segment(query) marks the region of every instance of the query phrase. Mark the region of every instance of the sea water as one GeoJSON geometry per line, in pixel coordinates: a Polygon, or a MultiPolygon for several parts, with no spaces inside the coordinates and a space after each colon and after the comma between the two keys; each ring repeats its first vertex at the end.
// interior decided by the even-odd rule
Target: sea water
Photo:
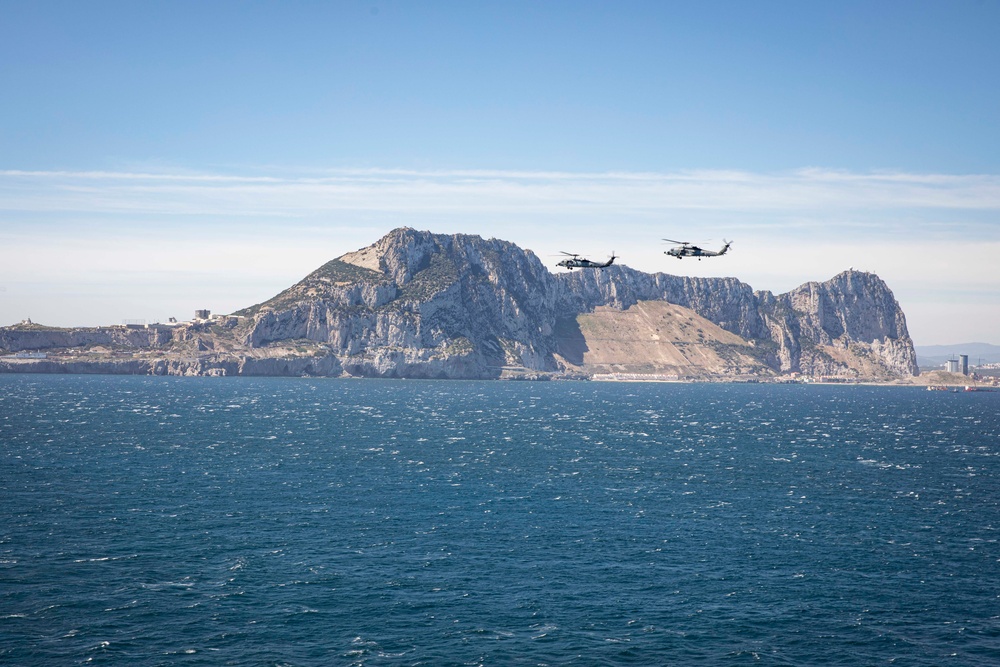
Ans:
{"type": "Polygon", "coordinates": [[[423,381],[7,375],[0,381],[0,663],[14,665],[880,665],[1000,665],[1000,393],[950,393],[886,387],[423,381]]]}

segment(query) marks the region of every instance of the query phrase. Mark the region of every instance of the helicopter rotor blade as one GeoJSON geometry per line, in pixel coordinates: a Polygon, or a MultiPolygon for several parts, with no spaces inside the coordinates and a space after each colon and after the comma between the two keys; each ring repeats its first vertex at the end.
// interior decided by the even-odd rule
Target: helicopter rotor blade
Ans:
{"type": "Polygon", "coordinates": [[[689,245],[689,242],[685,241],[680,241],[669,239],[664,238],[661,240],[666,241],[672,243],[683,245],[689,245]]]}

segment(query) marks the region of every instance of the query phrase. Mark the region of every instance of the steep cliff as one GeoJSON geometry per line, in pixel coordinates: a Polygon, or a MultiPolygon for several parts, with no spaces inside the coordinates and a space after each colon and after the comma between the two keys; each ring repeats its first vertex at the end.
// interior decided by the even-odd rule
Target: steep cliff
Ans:
{"type": "Polygon", "coordinates": [[[0,328],[0,350],[14,352],[80,347],[99,345],[150,348],[165,345],[172,340],[172,333],[170,329],[118,327],[61,328],[19,325],[0,328]]]}
{"type": "Polygon", "coordinates": [[[553,355],[556,341],[551,336],[557,315],[557,283],[533,253],[504,241],[461,235],[449,236],[398,228],[371,246],[332,261],[273,299],[240,312],[252,318],[243,339],[250,347],[261,347],[277,341],[301,339],[324,343],[352,375],[391,377],[498,377],[508,365],[543,371],[560,371],[553,355]]]}
{"type": "Polygon", "coordinates": [[[850,270],[842,273],[823,283],[810,282],[788,293],[776,296],[764,291],[757,294],[759,308],[777,346],[781,371],[800,372],[809,375],[860,375],[874,377],[918,374],[915,352],[906,327],[905,317],[888,286],[875,274],[850,270]]]}
{"type": "Polygon", "coordinates": [[[553,275],[532,252],[500,240],[467,235],[447,235],[397,228],[372,245],[334,259],[268,301],[239,311],[226,327],[192,323],[169,331],[124,329],[20,331],[0,328],[0,348],[8,352],[101,345],[118,350],[147,350],[146,366],[123,365],[155,374],[300,374],[378,377],[489,378],[559,373],[588,374],[630,358],[632,366],[696,377],[798,373],[882,379],[918,373],[903,313],[888,287],[875,274],[847,271],[824,283],[809,283],[781,296],[758,291],[734,278],[695,278],[643,273],[621,265],[553,275]]]}
{"type": "Polygon", "coordinates": [[[348,373],[369,376],[496,377],[512,367],[547,372],[567,370],[573,355],[560,354],[566,337],[553,335],[557,328],[566,332],[567,322],[603,306],[625,312],[640,301],[661,301],[687,308],[753,347],[753,357],[774,373],[794,372],[862,377],[884,377],[915,374],[917,369],[903,314],[887,286],[874,274],[848,271],[824,283],[810,283],[782,296],[756,291],[734,278],[690,278],[661,274],[647,274],[622,266],[554,275],[530,252],[504,241],[464,235],[440,235],[403,228],[395,230],[371,246],[338,258],[271,300],[243,312],[252,317],[243,339],[248,346],[260,347],[276,341],[304,339],[327,344],[348,373]]]}

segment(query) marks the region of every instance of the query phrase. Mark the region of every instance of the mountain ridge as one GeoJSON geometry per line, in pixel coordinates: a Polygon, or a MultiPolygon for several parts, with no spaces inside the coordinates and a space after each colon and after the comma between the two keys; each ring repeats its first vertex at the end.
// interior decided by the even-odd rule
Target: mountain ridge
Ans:
{"type": "MultiPolygon", "coordinates": [[[[700,326],[702,337],[684,341],[686,364],[666,363],[680,359],[676,350],[666,355],[666,343],[636,345],[636,368],[670,368],[688,378],[723,379],[742,376],[833,375],[846,378],[887,379],[917,375],[916,359],[902,311],[886,284],[875,274],[847,270],[824,282],[809,282],[783,295],[755,290],[735,278],[690,278],[663,273],[647,274],[623,265],[554,274],[533,253],[507,241],[462,234],[438,234],[403,227],[391,231],[371,245],[333,259],[272,298],[234,313],[225,326],[187,326],[170,333],[170,343],[157,339],[148,348],[164,350],[171,346],[188,356],[188,368],[194,375],[216,367],[227,373],[245,374],[248,362],[287,356],[287,373],[373,377],[484,378],[513,377],[584,377],[595,374],[580,351],[589,330],[624,331],[623,327],[652,327],[647,334],[652,342],[657,327],[677,332],[681,323],[700,317],[728,334],[705,334],[712,327],[700,326]],[[668,303],[677,308],[646,307],[647,317],[628,312],[642,303],[668,303]]],[[[0,349],[15,350],[17,336],[9,328],[0,330],[0,349]]]]}
{"type": "MultiPolygon", "coordinates": [[[[297,337],[333,343],[336,349],[353,352],[329,326],[331,321],[362,335],[361,345],[365,350],[407,349],[409,361],[430,360],[432,355],[415,353],[448,346],[450,341],[468,341],[481,370],[519,365],[533,371],[562,371],[558,340],[551,337],[559,323],[604,306],[624,311],[641,301],[664,301],[687,308],[757,347],[756,353],[774,373],[836,374],[852,370],[852,364],[830,353],[867,345],[857,352],[885,363],[871,372],[881,376],[917,374],[915,360],[902,312],[887,286],[876,275],[848,270],[823,283],[811,282],[782,295],[756,290],[735,278],[688,278],[661,273],[647,274],[619,264],[604,269],[552,274],[532,252],[508,242],[461,234],[443,235],[400,227],[368,247],[337,257],[338,279],[327,280],[322,295],[317,272],[258,308],[275,314],[256,317],[246,340],[255,345],[297,337]],[[345,265],[364,273],[347,276],[345,265]]],[[[368,371],[377,375],[392,373],[391,367],[377,364],[368,371]]]]}

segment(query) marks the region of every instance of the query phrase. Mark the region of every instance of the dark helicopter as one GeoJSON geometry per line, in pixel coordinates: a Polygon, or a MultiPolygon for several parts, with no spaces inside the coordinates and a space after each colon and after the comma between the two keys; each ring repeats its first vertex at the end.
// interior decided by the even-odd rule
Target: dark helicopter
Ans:
{"type": "Polygon", "coordinates": [[[595,262],[581,257],[577,254],[562,252],[563,255],[567,255],[567,258],[557,263],[557,266],[564,267],[570,270],[574,268],[595,268],[602,269],[611,266],[616,258],[614,251],[606,263],[595,262]]]}
{"type": "Polygon", "coordinates": [[[662,240],[672,243],[681,244],[678,246],[670,249],[664,252],[664,254],[681,259],[685,257],[697,257],[700,262],[701,257],[707,257],[720,256],[725,255],[733,242],[723,239],[724,243],[723,247],[718,251],[706,250],[700,247],[687,242],[683,242],[669,239],[662,240]]]}

